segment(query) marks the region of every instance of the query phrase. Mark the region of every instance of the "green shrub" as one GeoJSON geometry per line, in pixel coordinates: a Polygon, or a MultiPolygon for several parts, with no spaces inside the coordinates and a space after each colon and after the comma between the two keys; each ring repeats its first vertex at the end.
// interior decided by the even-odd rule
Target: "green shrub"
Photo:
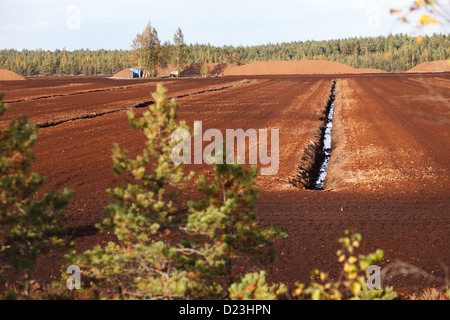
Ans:
{"type": "Polygon", "coordinates": [[[275,300],[287,292],[287,287],[283,284],[276,284],[269,287],[266,281],[265,276],[265,272],[261,271],[258,273],[248,273],[237,282],[232,284],[229,289],[230,293],[230,298],[234,300],[275,300]]]}
{"type": "Polygon", "coordinates": [[[356,254],[356,250],[360,245],[361,239],[361,235],[357,233],[353,233],[349,230],[345,230],[346,237],[339,239],[343,249],[337,251],[338,261],[344,265],[340,276],[337,281],[327,281],[329,276],[326,272],[315,270],[312,273],[313,282],[305,289],[305,284],[298,284],[292,295],[296,298],[301,299],[324,300],[339,300],[343,299],[358,300],[391,300],[397,298],[396,294],[390,286],[384,289],[368,289],[367,282],[368,277],[366,273],[367,268],[374,263],[383,259],[383,251],[378,249],[373,253],[366,255],[356,254]]]}

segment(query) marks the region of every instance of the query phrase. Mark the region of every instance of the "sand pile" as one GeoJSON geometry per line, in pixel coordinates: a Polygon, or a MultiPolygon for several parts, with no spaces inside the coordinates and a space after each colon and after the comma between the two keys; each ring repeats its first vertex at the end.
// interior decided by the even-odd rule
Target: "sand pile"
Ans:
{"type": "Polygon", "coordinates": [[[117,78],[129,78],[129,69],[131,68],[127,68],[113,75],[112,77],[117,78]]]}
{"type": "Polygon", "coordinates": [[[450,72],[450,60],[437,60],[439,61],[428,62],[424,62],[409,70],[408,72],[450,72]]]}
{"type": "Polygon", "coordinates": [[[297,61],[279,61],[257,62],[225,70],[224,75],[274,75],[303,74],[335,74],[358,73],[362,73],[358,70],[347,65],[341,63],[329,61],[315,60],[299,60],[297,61]]]}
{"type": "Polygon", "coordinates": [[[26,80],[26,78],[16,73],[6,69],[0,69],[0,81],[11,81],[22,80],[26,80]]]}
{"type": "MultiPolygon", "coordinates": [[[[207,64],[209,68],[209,75],[223,75],[226,69],[227,70],[232,69],[239,66],[234,64],[224,63],[207,63],[207,64]]],[[[185,76],[197,76],[201,75],[201,70],[203,66],[203,63],[193,63],[185,66],[185,67],[180,73],[180,75],[185,76]]]]}

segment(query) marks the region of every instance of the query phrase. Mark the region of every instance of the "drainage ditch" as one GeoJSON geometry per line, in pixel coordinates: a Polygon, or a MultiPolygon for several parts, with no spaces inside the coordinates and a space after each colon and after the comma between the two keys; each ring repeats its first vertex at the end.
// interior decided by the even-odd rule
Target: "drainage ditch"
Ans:
{"type": "Polygon", "coordinates": [[[327,117],[325,130],[322,141],[322,146],[323,160],[319,170],[318,176],[314,188],[316,190],[323,190],[323,186],[327,175],[327,169],[329,164],[332,151],[331,147],[331,143],[332,127],[333,126],[332,122],[334,110],[334,95],[330,106],[327,117]]]}
{"type": "Polygon", "coordinates": [[[313,139],[304,151],[304,155],[299,165],[295,174],[289,178],[289,182],[297,188],[315,190],[323,190],[323,186],[327,175],[327,169],[330,159],[332,150],[331,145],[332,122],[334,111],[335,89],[337,80],[334,80],[332,84],[327,104],[324,113],[323,122],[315,134],[313,139]]]}

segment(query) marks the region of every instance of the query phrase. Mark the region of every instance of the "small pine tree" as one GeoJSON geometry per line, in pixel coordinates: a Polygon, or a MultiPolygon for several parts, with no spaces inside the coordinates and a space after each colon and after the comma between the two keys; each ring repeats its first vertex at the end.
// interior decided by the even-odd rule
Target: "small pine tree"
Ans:
{"type": "Polygon", "coordinates": [[[253,265],[263,266],[274,259],[275,251],[270,247],[277,238],[287,237],[284,228],[278,228],[275,224],[267,228],[258,225],[258,217],[255,212],[255,201],[259,195],[259,191],[255,187],[255,180],[257,176],[257,166],[252,166],[251,170],[244,170],[240,164],[225,164],[225,156],[223,163],[215,165],[215,181],[208,181],[201,175],[197,181],[200,191],[205,195],[204,199],[198,202],[191,201],[187,202],[190,210],[187,227],[195,236],[207,236],[213,241],[214,245],[221,252],[216,257],[220,262],[220,266],[217,270],[217,274],[221,276],[228,289],[237,281],[241,281],[240,276],[244,263],[249,262],[253,265]]]}
{"type": "Polygon", "coordinates": [[[178,104],[173,100],[165,101],[166,90],[159,84],[153,97],[156,103],[139,119],[135,119],[133,113],[128,113],[132,127],[142,131],[147,137],[146,147],[142,154],[132,159],[115,144],[113,151],[113,170],[123,179],[123,183],[108,192],[114,201],[105,208],[106,218],[100,228],[104,230],[113,230],[119,243],[110,242],[106,247],[97,246],[79,255],[75,252],[67,256],[68,263],[78,265],[85,277],[104,296],[116,298],[163,299],[221,299],[236,295],[243,283],[254,282],[258,297],[264,296],[263,292],[275,289],[265,286],[264,278],[257,276],[239,277],[239,273],[245,273],[233,261],[257,257],[261,262],[266,255],[265,247],[277,238],[286,234],[274,228],[259,227],[253,210],[258,191],[254,188],[256,168],[245,172],[240,165],[219,165],[215,167],[216,181],[211,183],[200,177],[197,183],[205,198],[198,202],[188,202],[188,211],[177,208],[173,199],[193,174],[184,175],[182,166],[172,162],[172,150],[178,143],[172,140],[172,132],[178,129],[187,129],[184,123],[176,123],[178,104]],[[112,289],[110,296],[106,292],[107,288],[112,289]]]}
{"type": "MultiPolygon", "coordinates": [[[[30,173],[30,168],[34,159],[32,155],[32,148],[37,136],[37,130],[35,126],[29,123],[26,115],[11,121],[8,128],[0,130],[0,276],[9,270],[13,272],[13,279],[2,279],[10,288],[23,290],[25,296],[29,296],[30,275],[34,268],[38,257],[56,244],[62,244],[63,240],[57,234],[62,231],[62,225],[64,214],[63,210],[67,205],[71,197],[71,191],[65,189],[62,193],[52,192],[39,196],[39,188],[44,184],[45,178],[35,173],[30,173]],[[15,288],[15,283],[19,278],[23,278],[22,288],[15,288]]],[[[2,103],[3,94],[0,93],[0,117],[8,107],[2,103]]],[[[4,290],[0,286],[0,292],[4,290]]]]}

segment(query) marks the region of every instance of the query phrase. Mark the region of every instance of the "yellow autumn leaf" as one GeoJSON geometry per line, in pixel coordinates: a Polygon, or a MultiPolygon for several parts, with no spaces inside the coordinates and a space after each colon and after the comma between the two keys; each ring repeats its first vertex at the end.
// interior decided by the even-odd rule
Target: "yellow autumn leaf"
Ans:
{"type": "Polygon", "coordinates": [[[390,12],[390,14],[394,14],[399,13],[403,10],[400,9],[391,9],[390,12]]]}
{"type": "Polygon", "coordinates": [[[421,45],[423,43],[424,39],[424,37],[423,36],[419,36],[418,35],[417,40],[418,45],[421,45]]]}
{"type": "Polygon", "coordinates": [[[353,256],[350,256],[348,260],[350,264],[352,264],[356,262],[357,260],[357,258],[353,256]]]}
{"type": "Polygon", "coordinates": [[[438,24],[438,21],[436,20],[432,17],[426,14],[423,14],[420,18],[420,20],[419,20],[421,24],[429,25],[432,24],[438,24]]]}
{"type": "Polygon", "coordinates": [[[352,269],[349,263],[345,263],[344,266],[344,271],[347,273],[351,272],[352,269]]]}
{"type": "Polygon", "coordinates": [[[353,282],[351,290],[354,295],[358,295],[360,293],[361,289],[361,285],[357,282],[353,282]]]}
{"type": "Polygon", "coordinates": [[[320,291],[316,289],[317,290],[314,290],[311,294],[311,299],[314,300],[320,300],[320,291]]]}

